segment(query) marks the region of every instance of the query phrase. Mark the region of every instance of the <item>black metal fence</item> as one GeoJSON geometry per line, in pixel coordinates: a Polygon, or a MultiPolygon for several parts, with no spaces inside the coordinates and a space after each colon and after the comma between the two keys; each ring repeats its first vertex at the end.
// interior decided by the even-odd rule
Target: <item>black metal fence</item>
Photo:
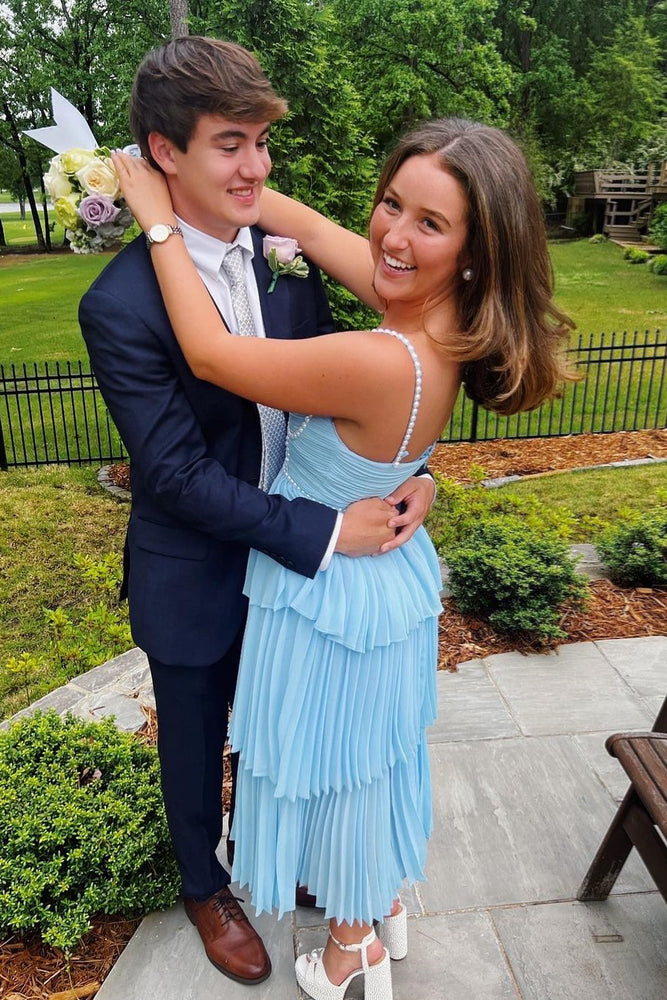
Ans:
{"type": "Polygon", "coordinates": [[[0,469],[57,464],[87,464],[91,462],[115,462],[127,457],[119,436],[109,416],[95,379],[88,365],[80,362],[74,363],[47,362],[42,365],[0,366],[0,469]]]}
{"type": "Polygon", "coordinates": [[[656,428],[667,426],[667,391],[666,380],[667,336],[659,330],[654,332],[590,335],[586,337],[579,335],[577,343],[567,351],[568,358],[584,379],[567,385],[561,398],[551,401],[532,411],[504,417],[483,409],[460,393],[452,418],[442,440],[448,442],[470,442],[497,439],[546,437],[656,428]]]}
{"type": "MultiPolygon", "coordinates": [[[[667,423],[667,392],[666,383],[667,337],[658,331],[642,333],[581,336],[567,354],[586,378],[567,386],[562,397],[527,413],[504,418],[476,406],[461,393],[442,441],[449,442],[480,441],[501,438],[527,438],[665,427],[667,423]]],[[[109,417],[92,372],[81,363],[0,366],[0,470],[57,463],[72,464],[105,463],[123,460],[127,456],[119,436],[109,417]]]]}

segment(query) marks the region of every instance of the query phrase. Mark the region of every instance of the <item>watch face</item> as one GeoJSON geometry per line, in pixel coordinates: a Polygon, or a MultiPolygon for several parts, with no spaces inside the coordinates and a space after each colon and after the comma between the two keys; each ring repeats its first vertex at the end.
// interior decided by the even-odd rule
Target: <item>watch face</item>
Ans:
{"type": "Polygon", "coordinates": [[[165,224],[157,224],[151,227],[148,234],[153,242],[161,243],[167,239],[171,232],[170,227],[165,224]]]}

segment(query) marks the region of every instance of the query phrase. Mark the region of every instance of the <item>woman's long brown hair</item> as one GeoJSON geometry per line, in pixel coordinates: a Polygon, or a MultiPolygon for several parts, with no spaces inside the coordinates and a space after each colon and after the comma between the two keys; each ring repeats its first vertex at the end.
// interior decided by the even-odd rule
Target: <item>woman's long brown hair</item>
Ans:
{"type": "Polygon", "coordinates": [[[460,333],[447,340],[447,349],[463,363],[466,394],[487,408],[506,415],[529,409],[558,394],[562,383],[580,377],[566,367],[562,348],[574,324],[552,301],[553,278],[540,203],[524,156],[514,141],[498,129],[462,119],[448,118],[426,122],[405,134],[389,157],[379,180],[373,208],[380,202],[388,185],[401,165],[412,156],[436,154],[443,168],[460,181],[468,201],[468,238],[464,253],[473,273],[471,281],[460,280],[460,333]]]}

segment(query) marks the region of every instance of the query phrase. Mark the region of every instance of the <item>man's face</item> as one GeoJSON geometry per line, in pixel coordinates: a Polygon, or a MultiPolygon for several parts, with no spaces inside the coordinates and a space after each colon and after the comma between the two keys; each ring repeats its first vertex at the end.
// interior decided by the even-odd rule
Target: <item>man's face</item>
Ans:
{"type": "Polygon", "coordinates": [[[176,214],[195,228],[226,242],[232,242],[239,228],[257,223],[259,215],[259,196],[271,168],[267,142],[270,123],[239,122],[227,120],[218,115],[204,114],[199,119],[194,133],[188,144],[186,152],[182,152],[165,139],[165,158],[157,159],[167,178],[176,214]]]}

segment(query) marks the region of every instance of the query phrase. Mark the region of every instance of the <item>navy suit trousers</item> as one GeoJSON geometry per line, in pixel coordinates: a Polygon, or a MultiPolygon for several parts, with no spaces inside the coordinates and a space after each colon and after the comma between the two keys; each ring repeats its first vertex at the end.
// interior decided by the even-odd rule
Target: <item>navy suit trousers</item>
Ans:
{"type": "Polygon", "coordinates": [[[158,717],[158,748],[160,760],[162,789],[172,842],[181,873],[183,897],[204,900],[230,882],[230,876],[217,859],[216,852],[222,833],[222,803],[223,753],[227,730],[228,716],[234,694],[243,632],[242,628],[224,657],[209,666],[167,665],[149,656],[158,717]]]}

